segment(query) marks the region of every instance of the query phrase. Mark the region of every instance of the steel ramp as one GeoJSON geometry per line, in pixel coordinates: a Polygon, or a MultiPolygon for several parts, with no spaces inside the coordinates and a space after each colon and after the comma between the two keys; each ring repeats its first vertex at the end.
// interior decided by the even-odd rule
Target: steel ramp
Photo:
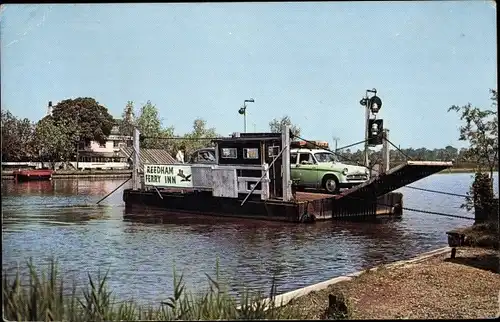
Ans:
{"type": "Polygon", "coordinates": [[[351,201],[358,200],[373,200],[379,197],[397,189],[453,166],[453,162],[425,161],[407,161],[407,162],[393,168],[388,171],[384,174],[377,175],[364,183],[346,190],[335,196],[335,199],[350,199],[351,201]]]}

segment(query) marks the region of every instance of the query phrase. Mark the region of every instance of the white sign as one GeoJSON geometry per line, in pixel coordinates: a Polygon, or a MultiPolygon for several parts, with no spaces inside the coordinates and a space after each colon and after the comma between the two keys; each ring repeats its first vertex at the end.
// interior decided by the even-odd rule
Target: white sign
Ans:
{"type": "Polygon", "coordinates": [[[144,184],[148,186],[180,187],[181,188],[192,188],[192,179],[191,166],[179,165],[153,165],[144,165],[144,184]]]}

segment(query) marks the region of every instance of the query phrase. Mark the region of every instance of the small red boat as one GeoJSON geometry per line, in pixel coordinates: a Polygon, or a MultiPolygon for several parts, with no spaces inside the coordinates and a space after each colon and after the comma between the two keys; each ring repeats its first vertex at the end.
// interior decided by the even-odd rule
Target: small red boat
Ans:
{"type": "Polygon", "coordinates": [[[48,180],[52,180],[52,175],[54,171],[53,170],[45,169],[31,169],[29,170],[15,170],[13,173],[14,177],[17,182],[27,181],[31,181],[38,180],[36,181],[48,180]]]}

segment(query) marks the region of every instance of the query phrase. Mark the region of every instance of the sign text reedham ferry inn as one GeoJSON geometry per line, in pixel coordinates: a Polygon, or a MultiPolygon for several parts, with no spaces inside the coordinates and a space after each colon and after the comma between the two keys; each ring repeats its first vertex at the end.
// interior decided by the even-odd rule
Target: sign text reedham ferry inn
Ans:
{"type": "Polygon", "coordinates": [[[145,185],[156,186],[166,186],[191,187],[192,184],[191,179],[191,166],[164,165],[145,165],[144,172],[144,177],[145,185]]]}

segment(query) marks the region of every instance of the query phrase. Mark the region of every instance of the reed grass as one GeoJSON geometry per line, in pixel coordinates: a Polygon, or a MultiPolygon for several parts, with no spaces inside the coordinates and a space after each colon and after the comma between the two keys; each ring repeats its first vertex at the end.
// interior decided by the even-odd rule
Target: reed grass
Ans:
{"type": "Polygon", "coordinates": [[[88,274],[86,285],[78,293],[75,281],[71,282],[71,292],[67,293],[69,283],[59,274],[58,265],[54,259],[50,261],[48,269],[38,272],[33,263],[30,259],[27,264],[26,274],[18,267],[14,275],[8,274],[4,270],[2,274],[2,309],[4,319],[16,321],[99,321],[148,320],[244,320],[267,319],[300,319],[300,315],[297,310],[277,307],[274,300],[275,295],[274,278],[270,296],[272,301],[262,301],[262,294],[243,291],[239,298],[230,294],[219,280],[219,268],[217,263],[217,271],[215,280],[207,274],[208,284],[208,290],[200,295],[194,295],[191,291],[186,290],[182,275],[177,275],[174,269],[173,292],[167,300],[156,305],[141,305],[133,301],[117,303],[113,294],[107,287],[107,272],[102,276],[95,278],[88,274]],[[21,285],[24,280],[28,280],[27,285],[21,285]]]}

